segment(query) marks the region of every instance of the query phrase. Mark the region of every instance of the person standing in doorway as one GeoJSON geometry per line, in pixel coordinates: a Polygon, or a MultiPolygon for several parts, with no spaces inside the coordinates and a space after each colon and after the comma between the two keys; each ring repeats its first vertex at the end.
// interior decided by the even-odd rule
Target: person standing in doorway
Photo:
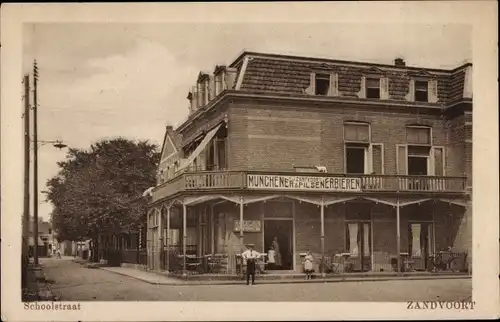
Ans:
{"type": "Polygon", "coordinates": [[[274,248],[275,254],[275,265],[276,269],[280,269],[282,265],[282,260],[279,243],[278,242],[278,238],[276,237],[275,236],[272,245],[273,250],[274,248]]]}
{"type": "Polygon", "coordinates": [[[260,255],[257,251],[254,250],[254,245],[252,244],[248,244],[247,247],[248,248],[242,255],[243,261],[245,261],[247,266],[246,271],[246,285],[249,285],[250,277],[251,275],[252,281],[252,285],[255,285],[255,277],[256,261],[260,255]]]}
{"type": "Polygon", "coordinates": [[[271,246],[268,251],[268,255],[267,268],[268,270],[272,270],[275,269],[275,251],[272,246],[271,246]]]}

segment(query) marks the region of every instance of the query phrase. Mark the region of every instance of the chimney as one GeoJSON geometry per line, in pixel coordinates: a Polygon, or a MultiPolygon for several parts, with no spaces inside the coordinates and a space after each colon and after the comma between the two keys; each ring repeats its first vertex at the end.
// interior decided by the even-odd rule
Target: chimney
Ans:
{"type": "Polygon", "coordinates": [[[399,57],[394,60],[394,65],[398,67],[402,67],[406,66],[406,65],[405,61],[401,58],[399,58],[399,57]]]}

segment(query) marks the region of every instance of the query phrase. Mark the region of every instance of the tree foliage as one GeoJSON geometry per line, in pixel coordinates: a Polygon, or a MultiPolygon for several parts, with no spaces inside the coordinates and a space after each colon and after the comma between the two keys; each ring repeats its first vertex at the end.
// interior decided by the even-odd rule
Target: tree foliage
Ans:
{"type": "Polygon", "coordinates": [[[81,240],[87,238],[94,238],[99,234],[109,234],[136,230],[144,218],[146,204],[141,197],[143,192],[150,187],[155,185],[159,155],[157,146],[144,141],[136,142],[121,138],[109,140],[104,140],[94,143],[88,150],[70,149],[67,154],[66,160],[58,163],[60,169],[58,175],[47,181],[47,199],[55,206],[52,215],[52,223],[59,240],[81,240]]]}

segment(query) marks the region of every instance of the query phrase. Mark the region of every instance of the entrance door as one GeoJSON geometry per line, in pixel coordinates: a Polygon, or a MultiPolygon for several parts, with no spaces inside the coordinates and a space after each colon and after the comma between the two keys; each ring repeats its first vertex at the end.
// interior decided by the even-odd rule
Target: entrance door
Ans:
{"type": "Polygon", "coordinates": [[[276,266],[276,270],[293,270],[293,220],[289,219],[284,220],[280,220],[266,219],[264,227],[264,244],[265,251],[268,251],[273,244],[275,237],[277,240],[280,256],[281,254],[281,266],[276,266]]]}
{"type": "Polygon", "coordinates": [[[430,256],[433,252],[434,247],[433,236],[432,232],[433,228],[432,223],[410,223],[408,226],[409,243],[408,244],[408,252],[411,256],[414,262],[413,267],[418,270],[427,270],[431,268],[431,263],[430,256]]]}
{"type": "Polygon", "coordinates": [[[353,265],[352,269],[355,271],[371,271],[371,247],[370,224],[369,222],[348,222],[346,225],[346,250],[350,255],[349,260],[353,265]]]}

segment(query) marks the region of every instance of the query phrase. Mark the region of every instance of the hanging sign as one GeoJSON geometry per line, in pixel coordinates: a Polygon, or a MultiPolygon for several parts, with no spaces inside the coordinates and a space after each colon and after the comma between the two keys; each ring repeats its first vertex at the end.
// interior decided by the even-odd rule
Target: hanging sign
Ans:
{"type": "MultiPolygon", "coordinates": [[[[261,222],[258,220],[244,220],[243,223],[243,231],[246,232],[260,232],[261,230],[261,222]]],[[[234,231],[239,233],[240,229],[240,220],[234,220],[234,231]]]]}
{"type": "Polygon", "coordinates": [[[317,191],[361,191],[361,178],[341,177],[301,176],[268,175],[249,174],[247,176],[247,187],[250,189],[265,189],[288,190],[317,191]]]}

